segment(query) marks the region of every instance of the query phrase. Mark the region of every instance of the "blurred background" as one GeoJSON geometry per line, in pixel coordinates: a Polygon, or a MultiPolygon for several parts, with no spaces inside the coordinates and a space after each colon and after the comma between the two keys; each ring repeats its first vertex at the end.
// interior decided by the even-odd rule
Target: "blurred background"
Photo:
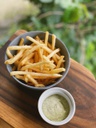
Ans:
{"type": "Polygon", "coordinates": [[[89,69],[95,76],[96,78],[96,0],[0,0],[0,48],[3,46],[13,33],[20,29],[24,29],[28,31],[39,30],[44,31],[48,31],[51,33],[53,33],[65,43],[70,53],[71,58],[75,59],[77,61],[89,69]]]}

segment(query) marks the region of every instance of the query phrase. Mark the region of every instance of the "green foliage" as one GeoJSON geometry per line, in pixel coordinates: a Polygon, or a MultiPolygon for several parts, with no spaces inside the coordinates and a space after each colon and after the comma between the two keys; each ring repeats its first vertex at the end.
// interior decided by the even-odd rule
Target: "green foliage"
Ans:
{"type": "Polygon", "coordinates": [[[86,58],[85,65],[89,70],[93,72],[94,75],[96,75],[96,33],[91,34],[93,35],[90,34],[87,38],[86,41],[87,39],[86,53],[86,58]]]}
{"type": "Polygon", "coordinates": [[[76,22],[80,20],[82,15],[82,11],[77,7],[73,8],[75,7],[69,7],[71,8],[67,8],[64,13],[64,17],[63,18],[64,22],[68,23],[72,23],[76,22]]]}
{"type": "Polygon", "coordinates": [[[65,43],[68,48],[71,57],[79,62],[84,65],[96,75],[96,1],[94,0],[29,0],[32,2],[30,3],[35,3],[38,7],[39,12],[38,15],[34,16],[30,15],[24,19],[23,19],[18,23],[11,28],[15,28],[12,30],[10,30],[11,33],[20,28],[21,29],[25,29],[29,31],[35,30],[48,31],[51,33],[53,33],[65,43]],[[93,6],[94,4],[94,8],[93,6]]]}
{"type": "Polygon", "coordinates": [[[71,1],[73,0],[55,0],[55,2],[54,0],[55,4],[59,5],[60,7],[64,9],[64,8],[68,8],[69,6],[73,6],[75,4],[71,1]]]}

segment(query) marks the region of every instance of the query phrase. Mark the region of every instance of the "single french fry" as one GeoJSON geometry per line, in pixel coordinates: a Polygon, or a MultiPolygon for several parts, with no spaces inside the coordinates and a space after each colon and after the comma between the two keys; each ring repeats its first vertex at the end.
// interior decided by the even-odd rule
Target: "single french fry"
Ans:
{"type": "Polygon", "coordinates": [[[41,48],[38,49],[39,61],[42,61],[43,59],[43,49],[41,48]]]}
{"type": "Polygon", "coordinates": [[[27,74],[27,78],[28,76],[29,81],[33,83],[33,85],[36,85],[34,86],[38,85],[38,83],[31,75],[27,74]]]}
{"type": "Polygon", "coordinates": [[[10,51],[9,48],[7,48],[6,53],[9,58],[13,58],[13,56],[10,51]]]}
{"type": "Polygon", "coordinates": [[[19,41],[19,46],[23,45],[24,43],[24,38],[21,38],[20,43],[19,41]]]}
{"type": "Polygon", "coordinates": [[[52,51],[52,46],[48,41],[48,45],[47,45],[52,51]]]}
{"type": "MultiPolygon", "coordinates": [[[[24,75],[24,80],[27,84],[28,82],[28,75],[24,75]]],[[[28,71],[28,69],[27,69],[24,71],[28,71]]]]}
{"type": "Polygon", "coordinates": [[[31,46],[25,45],[23,46],[9,46],[8,49],[11,50],[16,50],[27,49],[31,49],[33,47],[31,46]]]}
{"type": "Polygon", "coordinates": [[[48,41],[49,33],[50,32],[46,31],[45,36],[45,44],[47,47],[48,41]]]}
{"type": "Polygon", "coordinates": [[[16,78],[24,81],[25,80],[23,76],[19,75],[15,75],[16,78]]]}
{"type": "Polygon", "coordinates": [[[54,55],[60,51],[59,47],[58,49],[56,49],[50,53],[47,57],[49,59],[54,56],[54,55]]]}
{"type": "MultiPolygon", "coordinates": [[[[21,38],[19,44],[19,46],[22,46],[24,43],[24,38],[21,38]]],[[[19,51],[18,49],[17,54],[19,51]]]]}
{"type": "Polygon", "coordinates": [[[22,55],[24,50],[22,50],[12,58],[10,59],[5,61],[5,64],[12,64],[18,60],[22,55]]]}
{"type": "Polygon", "coordinates": [[[45,61],[40,61],[42,62],[32,63],[34,64],[30,63],[29,64],[22,67],[21,70],[25,70],[29,68],[32,69],[35,67],[45,64],[49,63],[45,61]]]}
{"type": "Polygon", "coordinates": [[[44,73],[53,74],[57,74],[65,71],[65,68],[56,68],[58,69],[53,69],[50,71],[45,71],[45,70],[41,72],[44,73]]]}
{"type": "Polygon", "coordinates": [[[55,49],[56,37],[53,33],[52,35],[52,50],[54,50],[55,49]]]}
{"type": "MultiPolygon", "coordinates": [[[[42,71],[41,67],[37,68],[38,67],[34,67],[30,69],[34,72],[37,72],[42,73],[42,71]]],[[[22,69],[22,71],[23,71],[23,70],[22,69]]]]}
{"type": "Polygon", "coordinates": [[[39,78],[37,79],[41,78],[39,77],[44,78],[48,77],[51,78],[49,77],[54,78],[58,78],[63,76],[59,74],[48,74],[42,73],[30,72],[26,71],[28,72],[24,71],[11,71],[10,74],[11,76],[18,75],[26,75],[24,74],[28,75],[29,74],[33,76],[33,78],[37,78],[35,79],[39,78]]]}
{"type": "Polygon", "coordinates": [[[36,40],[40,42],[42,40],[37,36],[36,35],[35,40],[36,40]]]}
{"type": "Polygon", "coordinates": [[[63,61],[64,56],[61,56],[60,59],[57,64],[56,68],[59,68],[61,65],[63,61]]]}

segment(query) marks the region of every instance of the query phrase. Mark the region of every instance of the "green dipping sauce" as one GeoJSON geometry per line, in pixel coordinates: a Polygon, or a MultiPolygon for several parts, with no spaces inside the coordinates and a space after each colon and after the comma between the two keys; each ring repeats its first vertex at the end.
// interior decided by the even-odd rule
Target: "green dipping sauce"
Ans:
{"type": "Polygon", "coordinates": [[[55,95],[52,95],[46,98],[43,103],[42,107],[44,115],[50,120],[53,121],[61,121],[65,119],[68,115],[70,110],[70,107],[67,100],[62,96],[57,94],[53,94],[55,95]]]}

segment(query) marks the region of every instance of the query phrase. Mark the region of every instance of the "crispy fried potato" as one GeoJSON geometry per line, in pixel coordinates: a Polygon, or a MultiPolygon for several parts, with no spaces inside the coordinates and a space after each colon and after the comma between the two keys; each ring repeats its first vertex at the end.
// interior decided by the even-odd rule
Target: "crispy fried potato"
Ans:
{"type": "Polygon", "coordinates": [[[11,70],[10,74],[11,76],[15,76],[16,78],[24,81],[31,86],[40,87],[47,86],[47,85],[55,82],[58,78],[62,77],[62,75],[61,73],[65,71],[64,65],[65,59],[64,61],[64,56],[60,54],[60,49],[55,47],[56,41],[56,37],[53,33],[52,36],[52,43],[48,42],[49,34],[49,32],[46,32],[45,35],[45,39],[43,40],[41,40],[37,35],[36,38],[33,38],[29,36],[26,36],[26,38],[27,40],[33,42],[29,45],[24,45],[24,40],[22,37],[21,39],[17,46],[9,46],[6,51],[6,53],[9,59],[5,61],[5,64],[13,64],[12,72],[11,70]],[[11,52],[11,50],[13,50],[17,51],[15,55],[14,56],[11,52]]]}

